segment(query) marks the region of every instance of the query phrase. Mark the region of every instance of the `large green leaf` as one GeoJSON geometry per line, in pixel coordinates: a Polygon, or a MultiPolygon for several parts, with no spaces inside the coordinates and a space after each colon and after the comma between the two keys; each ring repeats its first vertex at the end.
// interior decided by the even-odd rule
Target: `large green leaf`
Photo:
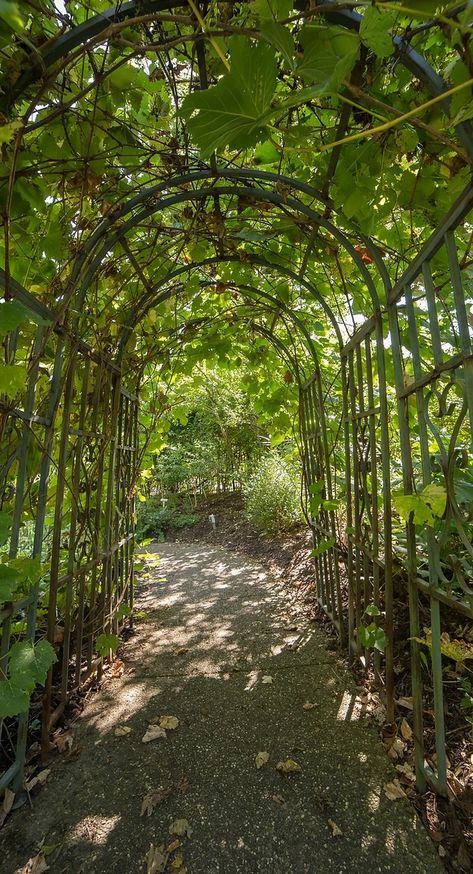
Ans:
{"type": "Polygon", "coordinates": [[[24,690],[17,687],[9,681],[5,680],[0,680],[0,719],[15,716],[20,713],[26,712],[29,704],[29,694],[24,690]]]}
{"type": "Polygon", "coordinates": [[[304,50],[302,59],[295,70],[306,83],[318,86],[319,93],[333,93],[337,92],[342,82],[350,73],[358,57],[360,42],[358,34],[347,31],[340,27],[333,26],[329,27],[324,26],[308,25],[303,28],[300,35],[300,41],[304,50]]]}
{"type": "Polygon", "coordinates": [[[0,302],[0,338],[4,337],[10,332],[14,330],[29,319],[29,312],[22,304],[14,300],[0,302]]]}
{"type": "Polygon", "coordinates": [[[205,91],[197,91],[187,97],[183,105],[182,115],[188,118],[188,127],[192,137],[204,156],[230,145],[238,149],[252,146],[265,137],[265,126],[276,86],[277,71],[274,47],[261,43],[254,44],[241,37],[231,39],[231,68],[215,86],[205,91]]]}
{"type": "Polygon", "coordinates": [[[32,691],[37,683],[44,684],[49,668],[57,659],[54,649],[48,641],[42,640],[34,645],[32,641],[25,641],[16,642],[10,650],[9,661],[9,668],[10,682],[15,686],[28,692],[32,691]]]}
{"type": "Polygon", "coordinates": [[[365,10],[359,32],[362,42],[376,54],[381,59],[389,56],[393,54],[394,48],[390,31],[393,24],[393,17],[388,13],[383,13],[374,6],[370,6],[365,10]]]}
{"type": "Polygon", "coordinates": [[[8,566],[9,565],[0,564],[0,603],[11,600],[12,595],[16,588],[21,578],[21,577],[18,571],[8,566]]]}
{"type": "Polygon", "coordinates": [[[25,386],[27,378],[27,368],[23,365],[16,364],[12,365],[0,365],[0,395],[4,394],[11,399],[15,398],[25,386]]]}

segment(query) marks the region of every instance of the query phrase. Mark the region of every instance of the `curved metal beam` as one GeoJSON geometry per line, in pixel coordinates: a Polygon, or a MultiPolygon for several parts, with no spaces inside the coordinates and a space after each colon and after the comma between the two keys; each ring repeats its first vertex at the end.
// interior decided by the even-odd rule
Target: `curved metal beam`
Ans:
{"type": "MultiPolygon", "coordinates": [[[[289,207],[311,219],[315,223],[328,230],[345,249],[358,268],[368,288],[375,312],[379,310],[380,302],[375,284],[360,255],[346,235],[328,220],[298,200],[283,195],[276,192],[242,186],[216,187],[181,192],[166,198],[151,198],[151,204],[124,223],[105,243],[89,264],[78,291],[78,297],[74,307],[79,313],[83,306],[86,293],[95,273],[110,250],[119,241],[122,236],[135,227],[143,220],[169,207],[191,200],[203,199],[215,195],[244,195],[280,206],[289,207]]],[[[212,171],[206,171],[203,178],[214,178],[212,171]]],[[[175,187],[176,183],[168,182],[167,187],[175,187]]],[[[274,177],[280,182],[282,177],[274,177]]],[[[178,177],[181,184],[183,177],[178,177]]],[[[297,279],[302,285],[302,280],[297,279]]],[[[188,181],[189,177],[184,177],[188,181]]]]}
{"type": "MultiPolygon", "coordinates": [[[[0,103],[1,110],[6,113],[27,87],[40,77],[43,72],[80,45],[103,32],[113,23],[124,21],[137,16],[163,12],[171,12],[175,9],[182,8],[182,0],[131,0],[131,2],[118,5],[96,15],[65,33],[50,41],[44,49],[31,57],[31,65],[5,94],[0,103]]],[[[445,83],[425,59],[400,37],[394,35],[392,39],[400,63],[422,82],[428,92],[434,97],[447,90],[445,83]]],[[[335,23],[352,30],[358,31],[363,17],[356,12],[339,9],[337,4],[326,0],[321,0],[321,5],[325,6],[324,14],[335,23]]],[[[463,143],[469,155],[473,157],[473,130],[469,122],[464,122],[456,126],[459,138],[463,143]]],[[[306,10],[306,0],[297,0],[294,4],[295,8],[306,10]]],[[[447,110],[450,102],[447,97],[444,105],[447,110]]]]}
{"type": "MultiPolygon", "coordinates": [[[[158,283],[153,290],[156,296],[145,298],[145,307],[143,311],[134,310],[133,314],[129,314],[118,345],[118,354],[117,359],[119,365],[123,359],[128,340],[141,317],[150,307],[158,305],[172,295],[173,289],[165,290],[160,296],[159,292],[169,283],[194,270],[222,263],[241,263],[241,259],[233,254],[223,256],[216,256],[197,262],[179,267],[158,283]]],[[[339,345],[343,347],[343,340],[340,329],[334,314],[322,295],[307,280],[302,280],[292,271],[279,265],[273,264],[258,256],[250,255],[245,263],[252,264],[281,274],[303,287],[320,304],[335,332],[339,345]]]]}

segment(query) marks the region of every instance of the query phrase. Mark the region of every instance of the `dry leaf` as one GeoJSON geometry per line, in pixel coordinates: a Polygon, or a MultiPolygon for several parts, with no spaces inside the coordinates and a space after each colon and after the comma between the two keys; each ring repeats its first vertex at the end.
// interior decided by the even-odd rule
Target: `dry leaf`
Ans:
{"type": "Polygon", "coordinates": [[[192,835],[192,829],[186,819],[178,819],[173,822],[169,828],[169,833],[177,835],[181,837],[185,837],[186,836],[190,838],[192,835]]]}
{"type": "Polygon", "coordinates": [[[180,847],[181,846],[181,842],[178,838],[171,843],[169,845],[166,849],[166,852],[170,854],[180,847]]]}
{"type": "Polygon", "coordinates": [[[273,677],[269,675],[266,675],[262,677],[262,684],[272,684],[273,682],[273,677]]]}
{"type": "Polygon", "coordinates": [[[388,799],[392,801],[407,797],[406,796],[399,782],[396,778],[395,780],[391,782],[384,785],[385,794],[388,799]]]}
{"type": "Polygon", "coordinates": [[[168,855],[164,850],[164,845],[156,847],[152,844],[150,844],[146,860],[147,866],[147,874],[163,874],[167,865],[168,855]]]}
{"type": "Polygon", "coordinates": [[[165,716],[161,716],[159,720],[159,725],[162,729],[171,730],[176,729],[179,725],[179,719],[174,716],[167,715],[165,716]]]}
{"type": "Polygon", "coordinates": [[[402,739],[398,737],[395,737],[388,751],[388,754],[392,759],[397,760],[398,757],[402,756],[405,750],[406,745],[402,739]]]}
{"type": "Polygon", "coordinates": [[[398,706],[405,708],[403,709],[413,710],[413,698],[411,697],[400,697],[396,702],[398,706]]]}
{"type": "Polygon", "coordinates": [[[44,769],[29,781],[25,783],[25,787],[28,792],[30,792],[37,786],[43,786],[46,782],[52,769],[44,769]]]}
{"type": "Polygon", "coordinates": [[[281,773],[286,774],[301,772],[302,770],[301,766],[298,763],[291,759],[284,760],[286,761],[281,761],[276,765],[276,769],[281,773]]]}
{"type": "Polygon", "coordinates": [[[48,865],[43,854],[40,853],[36,856],[31,858],[23,868],[21,869],[20,874],[41,874],[50,869],[48,865]]]}
{"type": "Polygon", "coordinates": [[[142,803],[141,811],[140,815],[142,816],[146,813],[149,817],[152,814],[156,806],[168,798],[171,793],[171,788],[167,788],[165,789],[160,787],[158,790],[153,790],[147,793],[144,797],[142,803]]]}
{"type": "Polygon", "coordinates": [[[58,733],[54,738],[54,743],[56,747],[60,753],[64,753],[66,751],[70,751],[72,748],[74,740],[74,735],[71,729],[67,731],[58,733]]]}
{"type": "Polygon", "coordinates": [[[265,751],[261,751],[263,752],[260,752],[256,755],[255,760],[256,768],[259,769],[269,761],[269,753],[265,751]]]}
{"type": "Polygon", "coordinates": [[[121,737],[129,735],[132,731],[132,728],[128,726],[118,726],[114,731],[114,735],[118,737],[121,737]]]}
{"type": "Polygon", "coordinates": [[[178,786],[179,791],[184,794],[188,792],[190,787],[190,785],[187,777],[183,777],[180,782],[178,786]]]}
{"type": "Polygon", "coordinates": [[[306,701],[302,706],[305,711],[309,711],[317,707],[318,705],[315,703],[311,703],[313,702],[306,701]]]}
{"type": "Polygon", "coordinates": [[[186,654],[189,650],[189,648],[187,647],[182,647],[175,650],[175,654],[177,655],[181,655],[186,654]]]}
{"type": "Polygon", "coordinates": [[[15,793],[8,788],[6,788],[1,809],[0,810],[0,829],[3,824],[5,820],[10,812],[15,798],[15,793]]]}
{"type": "Polygon", "coordinates": [[[285,804],[285,800],[282,795],[276,794],[271,796],[272,800],[276,803],[281,805],[285,804]]]}
{"type": "Polygon", "coordinates": [[[407,741],[411,739],[413,735],[413,732],[410,725],[407,720],[403,717],[400,727],[401,733],[403,738],[407,741]]]}
{"type": "Polygon", "coordinates": [[[439,845],[438,848],[438,853],[441,858],[445,858],[447,854],[445,848],[441,845],[439,845]]]}
{"type": "Polygon", "coordinates": [[[124,671],[125,666],[122,660],[117,658],[114,662],[111,668],[111,672],[110,673],[112,678],[117,678],[121,677],[124,671]]]}
{"type": "Polygon", "coordinates": [[[180,854],[176,856],[172,862],[170,867],[175,870],[177,869],[181,869],[183,865],[184,861],[184,857],[180,854]]]}
{"type": "Polygon", "coordinates": [[[149,725],[147,730],[145,734],[142,738],[142,743],[148,743],[156,739],[161,738],[166,738],[166,731],[158,725],[149,725]]]}
{"type": "Polygon", "coordinates": [[[328,819],[328,823],[332,830],[332,837],[337,837],[342,835],[343,833],[341,829],[339,827],[332,819],[328,819]]]}

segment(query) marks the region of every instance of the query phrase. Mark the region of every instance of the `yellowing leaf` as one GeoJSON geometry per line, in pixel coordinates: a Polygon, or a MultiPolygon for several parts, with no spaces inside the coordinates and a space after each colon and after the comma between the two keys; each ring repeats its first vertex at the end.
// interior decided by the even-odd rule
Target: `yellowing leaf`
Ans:
{"type": "Polygon", "coordinates": [[[152,844],[150,844],[146,860],[147,866],[147,874],[164,874],[169,856],[164,850],[164,845],[156,847],[152,844]]]}
{"type": "Polygon", "coordinates": [[[0,144],[9,143],[15,136],[18,130],[23,126],[23,122],[20,120],[16,120],[9,123],[0,126],[0,144]]]}
{"type": "Polygon", "coordinates": [[[190,838],[192,835],[192,829],[186,819],[178,819],[173,822],[169,828],[169,833],[177,835],[181,837],[185,837],[186,836],[190,838]]]}
{"type": "Polygon", "coordinates": [[[180,854],[176,856],[172,862],[170,867],[175,870],[181,868],[183,864],[184,860],[183,856],[180,854]]]}
{"type": "Polygon", "coordinates": [[[114,735],[118,737],[123,737],[128,735],[132,732],[132,728],[128,726],[118,726],[114,731],[114,735]]]}
{"type": "Polygon", "coordinates": [[[412,730],[409,724],[404,717],[401,722],[400,728],[402,736],[405,740],[409,740],[412,738],[413,734],[412,730]]]}
{"type": "Polygon", "coordinates": [[[262,684],[272,684],[273,682],[273,677],[269,675],[266,675],[262,677],[262,684]]]}
{"type": "Polygon", "coordinates": [[[281,773],[286,775],[294,773],[301,772],[302,770],[301,766],[298,763],[291,759],[286,759],[285,761],[281,761],[276,765],[276,769],[281,773]]]}
{"type": "Polygon", "coordinates": [[[265,751],[261,751],[263,752],[260,752],[256,755],[255,760],[256,768],[259,769],[269,761],[269,753],[265,751]]]}
{"type": "Polygon", "coordinates": [[[302,706],[305,711],[309,711],[317,707],[318,705],[315,703],[311,703],[313,702],[306,701],[302,706]]]}
{"type": "Polygon", "coordinates": [[[328,823],[330,827],[332,830],[332,837],[337,837],[342,835],[343,833],[342,831],[339,827],[332,819],[328,819],[328,823]]]}
{"type": "Polygon", "coordinates": [[[383,788],[386,796],[388,799],[393,801],[398,799],[405,798],[406,796],[397,779],[393,781],[385,784],[383,788]]]}
{"type": "Polygon", "coordinates": [[[179,720],[176,716],[166,715],[160,717],[159,721],[159,725],[162,729],[171,730],[176,729],[179,725],[179,720]]]}
{"type": "Polygon", "coordinates": [[[148,743],[156,739],[161,738],[166,738],[166,731],[158,725],[150,725],[147,730],[145,734],[142,738],[142,743],[148,743]]]}

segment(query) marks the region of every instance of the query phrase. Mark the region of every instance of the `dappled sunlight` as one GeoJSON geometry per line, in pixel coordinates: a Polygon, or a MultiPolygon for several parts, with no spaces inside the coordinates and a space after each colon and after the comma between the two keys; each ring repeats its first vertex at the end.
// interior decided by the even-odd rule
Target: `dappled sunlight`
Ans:
{"type": "Polygon", "coordinates": [[[118,815],[104,817],[106,816],[93,815],[95,816],[87,816],[77,824],[68,837],[69,842],[84,840],[93,845],[105,845],[112,830],[116,828],[120,822],[122,816],[118,815]]]}

